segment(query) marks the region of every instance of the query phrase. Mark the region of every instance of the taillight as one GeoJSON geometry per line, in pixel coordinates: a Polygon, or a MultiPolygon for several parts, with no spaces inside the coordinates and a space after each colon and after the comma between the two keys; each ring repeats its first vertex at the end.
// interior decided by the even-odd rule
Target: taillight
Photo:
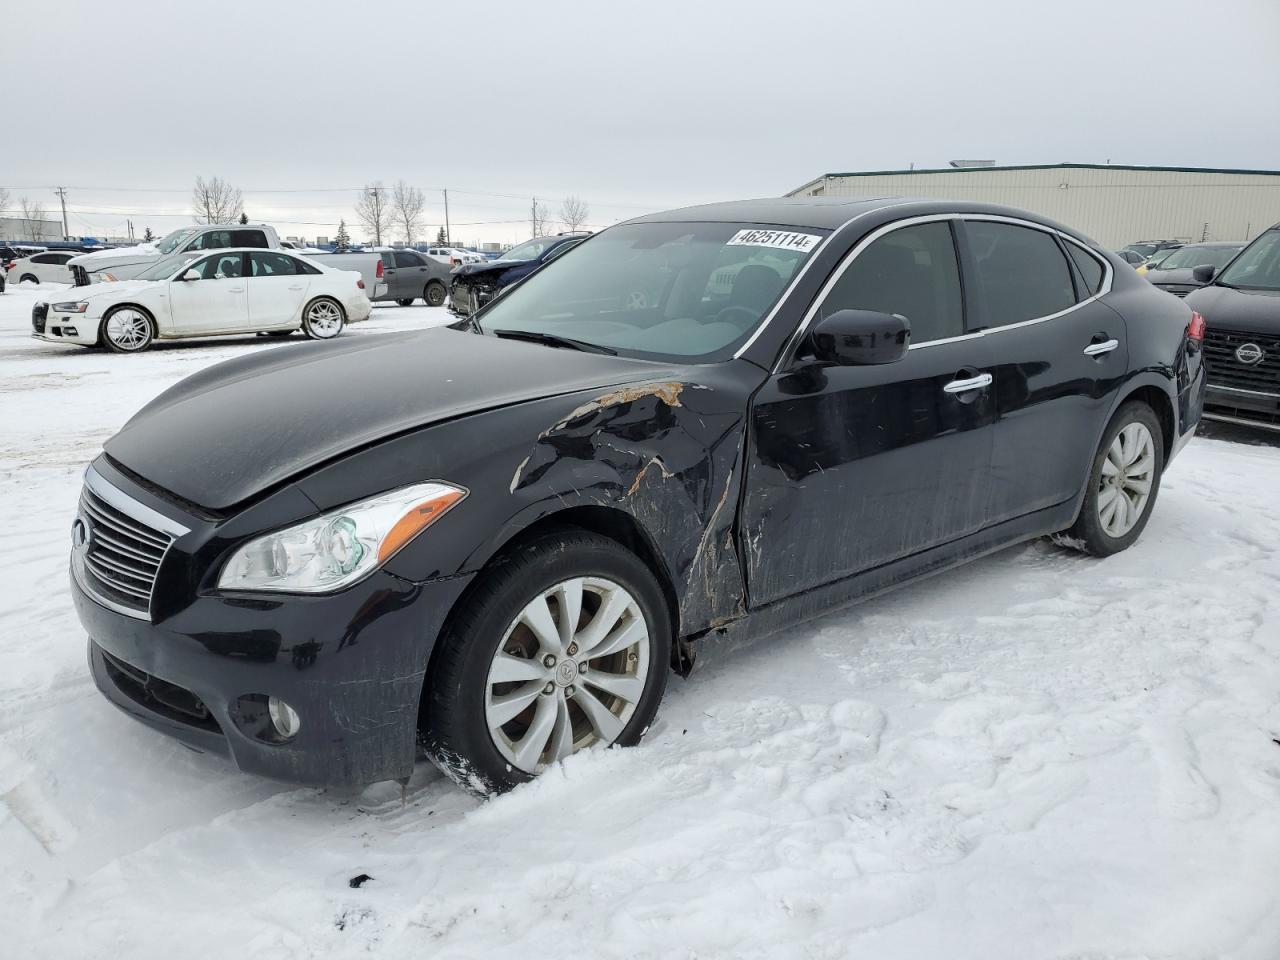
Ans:
{"type": "Polygon", "coordinates": [[[455,257],[450,257],[450,266],[457,266],[462,264],[462,260],[455,257]]]}
{"type": "Polygon", "coordinates": [[[375,275],[377,279],[384,279],[384,264],[381,258],[379,258],[377,263],[375,275]]]}
{"type": "Polygon", "coordinates": [[[358,289],[363,290],[367,288],[362,278],[357,278],[356,284],[358,289]]]}
{"type": "Polygon", "coordinates": [[[1188,338],[1197,341],[1203,341],[1205,336],[1206,328],[1206,323],[1205,319],[1199,312],[1193,311],[1187,334],[1188,338]]]}

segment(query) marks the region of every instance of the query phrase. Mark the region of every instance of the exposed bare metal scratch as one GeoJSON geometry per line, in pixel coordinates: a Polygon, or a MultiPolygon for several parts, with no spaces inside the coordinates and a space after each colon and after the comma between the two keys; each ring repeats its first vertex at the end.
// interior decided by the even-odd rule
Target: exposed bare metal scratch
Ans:
{"type": "Polygon", "coordinates": [[[631,496],[635,494],[639,488],[644,477],[648,471],[650,466],[657,466],[661,473],[664,479],[674,477],[674,472],[667,468],[660,458],[656,455],[651,457],[645,465],[637,474],[633,482],[627,492],[626,496],[631,496]]]}

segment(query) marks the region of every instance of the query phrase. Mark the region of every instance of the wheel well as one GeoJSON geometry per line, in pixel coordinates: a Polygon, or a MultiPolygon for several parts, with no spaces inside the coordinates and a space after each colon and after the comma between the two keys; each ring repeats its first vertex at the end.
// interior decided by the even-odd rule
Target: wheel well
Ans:
{"type": "Polygon", "coordinates": [[[1126,396],[1123,402],[1135,400],[1145,403],[1154,411],[1161,425],[1164,454],[1166,461],[1175,444],[1175,422],[1172,402],[1165,392],[1154,386],[1143,386],[1126,396]]]}

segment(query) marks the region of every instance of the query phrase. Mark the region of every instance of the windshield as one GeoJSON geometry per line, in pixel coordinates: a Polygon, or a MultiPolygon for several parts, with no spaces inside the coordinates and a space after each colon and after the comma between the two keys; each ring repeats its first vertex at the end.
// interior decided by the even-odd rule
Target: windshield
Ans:
{"type": "Polygon", "coordinates": [[[1191,268],[1202,265],[1223,266],[1240,250],[1239,246],[1190,246],[1176,250],[1159,262],[1157,269],[1164,270],[1191,268]]]}
{"type": "Polygon", "coordinates": [[[147,281],[155,281],[169,279],[176,274],[183,265],[196,259],[197,253],[193,252],[185,255],[163,259],[137,275],[135,279],[147,281]]]}
{"type": "Polygon", "coordinates": [[[1221,275],[1218,282],[1224,285],[1247,289],[1280,290],[1280,230],[1272,230],[1261,235],[1240,254],[1221,275]]]}
{"type": "Polygon", "coordinates": [[[1132,251],[1145,258],[1150,256],[1156,252],[1156,248],[1155,244],[1137,243],[1128,245],[1125,249],[1132,251]]]}
{"type": "Polygon", "coordinates": [[[179,247],[182,243],[196,232],[195,228],[187,228],[173,231],[160,240],[156,245],[159,252],[166,255],[171,253],[179,247]]]}
{"type": "Polygon", "coordinates": [[[536,259],[559,239],[554,237],[543,237],[533,239],[518,245],[503,253],[499,259],[506,261],[531,260],[536,259]]]}
{"type": "Polygon", "coordinates": [[[579,244],[529,277],[478,315],[484,330],[542,333],[589,343],[631,356],[706,360],[723,359],[750,336],[826,232],[809,228],[777,228],[738,223],[641,223],[615,227],[579,244]]]}

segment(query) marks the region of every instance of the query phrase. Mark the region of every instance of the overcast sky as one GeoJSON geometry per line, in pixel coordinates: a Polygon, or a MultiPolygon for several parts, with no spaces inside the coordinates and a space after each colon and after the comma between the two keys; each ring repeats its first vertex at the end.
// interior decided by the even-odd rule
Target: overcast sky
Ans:
{"type": "Polygon", "coordinates": [[[444,218],[438,188],[448,187],[456,241],[515,240],[527,237],[529,196],[544,197],[553,214],[568,193],[588,201],[593,225],[601,227],[647,210],[734,197],[778,195],[824,172],[945,165],[949,159],[991,158],[1000,163],[1099,162],[1255,168],[1280,168],[1280,2],[1273,0],[1164,0],[1153,4],[1094,0],[912,0],[908,2],[521,2],[320,2],[190,3],[171,0],[50,0],[6,5],[0,55],[7,87],[0,185],[58,209],[52,186],[68,185],[72,234],[120,233],[127,219],[161,233],[188,222],[194,176],[221,176],[243,190],[249,216],[275,223],[287,234],[332,235],[363,183],[402,179],[428,190],[430,231],[444,218]]]}

